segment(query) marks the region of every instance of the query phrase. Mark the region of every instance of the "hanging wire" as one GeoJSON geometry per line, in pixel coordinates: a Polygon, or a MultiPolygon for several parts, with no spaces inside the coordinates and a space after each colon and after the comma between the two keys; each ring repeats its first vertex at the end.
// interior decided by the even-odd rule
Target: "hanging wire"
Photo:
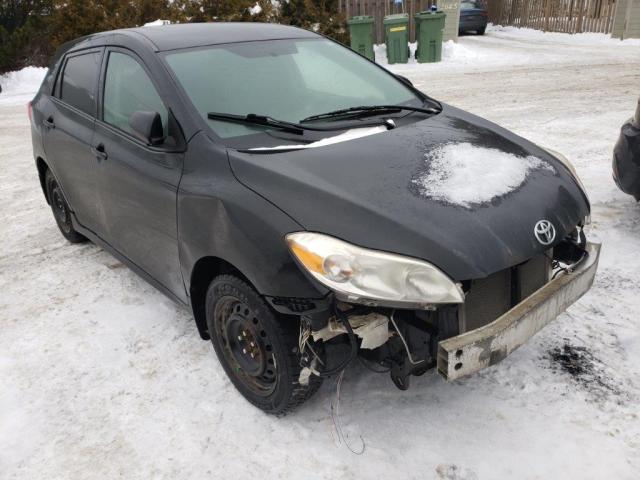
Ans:
{"type": "Polygon", "coordinates": [[[397,325],[394,318],[395,310],[390,314],[390,319],[395,329],[405,348],[410,363],[414,365],[418,365],[425,362],[425,360],[414,361],[411,353],[407,343],[405,339],[397,325]]]}
{"type": "Polygon", "coordinates": [[[324,365],[324,362],[314,349],[311,344],[310,340],[311,336],[311,327],[307,324],[302,325],[305,322],[301,322],[300,326],[299,339],[299,351],[301,356],[303,355],[307,348],[309,349],[318,362],[322,365],[324,365]]]}
{"type": "Polygon", "coordinates": [[[361,443],[361,448],[357,450],[352,447],[348,440],[348,435],[344,435],[343,426],[340,414],[341,386],[344,376],[344,370],[342,370],[337,378],[336,387],[336,394],[334,400],[332,400],[330,406],[331,416],[337,436],[339,444],[344,443],[347,448],[354,454],[361,455],[365,452],[366,445],[361,435],[357,435],[361,443]]]}

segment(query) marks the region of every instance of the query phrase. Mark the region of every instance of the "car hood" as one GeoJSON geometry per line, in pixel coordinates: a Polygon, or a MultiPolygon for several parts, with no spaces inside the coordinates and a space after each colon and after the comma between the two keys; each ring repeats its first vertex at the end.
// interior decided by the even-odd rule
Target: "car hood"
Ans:
{"type": "Polygon", "coordinates": [[[548,249],[563,239],[589,212],[588,201],[567,168],[545,150],[490,122],[445,104],[442,112],[427,119],[381,133],[310,149],[272,153],[229,152],[230,165],[239,181],[280,208],[307,230],[324,233],[364,247],[421,258],[434,264],[456,280],[480,278],[522,262],[548,249]],[[534,226],[542,219],[549,220],[557,230],[555,240],[549,245],[542,245],[534,234],[534,226]]]}

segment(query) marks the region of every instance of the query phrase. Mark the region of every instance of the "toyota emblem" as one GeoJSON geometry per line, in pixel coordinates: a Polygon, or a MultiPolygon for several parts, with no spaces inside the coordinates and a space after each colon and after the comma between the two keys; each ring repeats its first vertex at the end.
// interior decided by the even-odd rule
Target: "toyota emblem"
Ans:
{"type": "Polygon", "coordinates": [[[547,220],[539,220],[535,225],[534,230],[534,234],[539,243],[546,246],[551,244],[554,241],[556,234],[555,228],[551,222],[547,220]]]}

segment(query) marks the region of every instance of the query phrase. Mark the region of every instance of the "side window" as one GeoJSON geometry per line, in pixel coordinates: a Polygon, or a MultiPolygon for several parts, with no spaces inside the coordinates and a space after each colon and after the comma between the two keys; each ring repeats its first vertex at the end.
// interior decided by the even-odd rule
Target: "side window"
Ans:
{"type": "Polygon", "coordinates": [[[130,56],[119,52],[111,52],[109,56],[105,80],[103,106],[103,120],[108,123],[128,133],[133,133],[128,121],[131,114],[137,111],[144,111],[159,112],[166,137],[168,132],[168,112],[154,86],[142,66],[130,56]]]}
{"type": "Polygon", "coordinates": [[[66,103],[90,115],[95,115],[96,106],[95,95],[97,80],[100,70],[101,52],[93,52],[74,56],[68,58],[65,65],[60,84],[60,99],[66,103]]]}

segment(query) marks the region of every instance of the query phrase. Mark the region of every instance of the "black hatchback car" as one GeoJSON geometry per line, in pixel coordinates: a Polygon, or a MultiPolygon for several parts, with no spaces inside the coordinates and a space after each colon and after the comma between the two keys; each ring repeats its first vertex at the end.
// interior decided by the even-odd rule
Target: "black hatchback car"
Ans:
{"type": "Polygon", "coordinates": [[[306,30],[270,24],[191,24],[112,31],[84,37],[61,48],[30,108],[33,151],[45,197],[64,236],[73,243],[88,239],[102,246],[175,301],[191,306],[201,337],[211,340],[221,364],[236,388],[253,404],[269,413],[284,414],[316,391],[323,378],[340,372],[358,355],[379,370],[388,370],[397,387],[407,389],[410,378],[434,367],[450,381],[502,360],[590,288],[597,266],[599,246],[586,241],[584,229],[590,213],[588,198],[568,161],[478,117],[432,99],[402,79],[335,42],[306,30]]]}

